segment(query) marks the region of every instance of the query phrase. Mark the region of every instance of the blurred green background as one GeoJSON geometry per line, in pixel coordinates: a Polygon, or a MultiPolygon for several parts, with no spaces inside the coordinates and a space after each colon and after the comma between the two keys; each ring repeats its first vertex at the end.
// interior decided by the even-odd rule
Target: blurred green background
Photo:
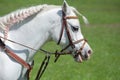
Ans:
{"type": "MultiPolygon", "coordinates": [[[[86,27],[83,22],[81,18],[80,19],[81,27],[83,35],[87,38],[94,52],[92,56],[91,55],[91,59],[80,64],[75,62],[71,56],[61,56],[57,63],[54,63],[54,56],[51,57],[50,63],[47,68],[44,75],[42,76],[41,80],[120,80],[120,34],[120,0],[67,0],[70,6],[74,6],[76,9],[87,17],[90,23],[89,27],[86,27]]],[[[46,4],[62,5],[63,1],[64,0],[0,0],[0,16],[2,16],[8,13],[17,9],[23,8],[35,5],[46,4]]],[[[42,61],[44,58],[44,54],[40,53],[37,53],[35,57],[35,65],[33,70],[31,74],[31,80],[34,80],[39,66],[42,61]]],[[[48,42],[43,48],[47,49],[49,51],[54,51],[57,49],[55,48],[60,49],[54,42],[48,42]]]]}

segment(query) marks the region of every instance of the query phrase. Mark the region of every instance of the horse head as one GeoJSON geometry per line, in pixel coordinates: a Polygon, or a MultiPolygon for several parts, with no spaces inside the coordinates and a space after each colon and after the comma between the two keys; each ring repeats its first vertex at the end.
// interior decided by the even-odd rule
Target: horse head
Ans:
{"type": "MultiPolygon", "coordinates": [[[[69,6],[65,0],[64,1],[61,12],[61,23],[60,27],[62,27],[56,30],[59,32],[54,32],[53,30],[53,33],[57,33],[52,35],[56,36],[56,40],[54,41],[56,41],[64,48],[60,51],[62,52],[66,51],[68,53],[72,55],[75,60],[75,61],[79,62],[83,62],[81,61],[89,59],[91,54],[92,54],[92,50],[90,46],[88,44],[86,38],[85,40],[81,32],[79,21],[77,16],[76,13],[78,13],[76,9],[72,7],[69,6]]],[[[79,14],[83,17],[84,21],[88,21],[87,20],[82,14],[79,14]]]]}

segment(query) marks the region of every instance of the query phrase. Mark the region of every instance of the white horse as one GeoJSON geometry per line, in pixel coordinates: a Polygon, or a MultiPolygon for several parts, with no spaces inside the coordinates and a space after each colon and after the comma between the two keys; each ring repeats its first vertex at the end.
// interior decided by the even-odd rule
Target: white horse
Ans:
{"type": "MultiPolygon", "coordinates": [[[[82,61],[90,58],[90,54],[92,53],[92,50],[84,38],[81,32],[80,27],[79,21],[76,16],[76,14],[80,14],[83,18],[86,23],[86,18],[81,14],[74,8],[69,6],[65,0],[63,5],[62,8],[60,6],[48,5],[44,5],[34,6],[29,8],[18,10],[0,18],[0,34],[1,40],[5,42],[7,48],[11,50],[17,55],[25,61],[30,64],[33,60],[34,54],[35,56],[36,51],[32,50],[27,47],[22,46],[8,41],[8,39],[12,40],[31,47],[37,50],[39,50],[41,46],[43,46],[46,42],[47,41],[53,40],[57,42],[59,41],[60,46],[62,46],[67,52],[71,52],[71,54],[75,59],[78,62],[82,62],[82,61]],[[63,29],[63,33],[61,33],[62,29],[62,26],[67,26],[67,28],[65,27],[63,27],[67,29],[63,29]],[[62,34],[61,39],[60,38],[60,34],[62,34]],[[66,32],[68,29],[69,34],[66,32]],[[67,47],[65,46],[70,45],[67,47]],[[70,35],[70,37],[67,36],[70,35]],[[74,44],[69,44],[72,43],[74,44]]],[[[0,80],[27,80],[26,73],[27,69],[8,55],[7,54],[3,48],[0,48],[0,80]]]]}

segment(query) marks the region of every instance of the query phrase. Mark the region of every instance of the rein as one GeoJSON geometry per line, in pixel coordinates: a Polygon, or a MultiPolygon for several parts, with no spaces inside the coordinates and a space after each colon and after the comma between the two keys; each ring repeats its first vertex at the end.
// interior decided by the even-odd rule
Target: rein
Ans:
{"type": "Polygon", "coordinates": [[[32,68],[31,65],[26,62],[21,58],[15,54],[12,50],[8,49],[4,43],[1,39],[7,40],[8,41],[19,45],[35,51],[41,51],[45,53],[46,53],[46,55],[40,67],[35,80],[40,80],[41,77],[47,67],[48,64],[50,59],[50,55],[53,54],[55,55],[55,61],[53,62],[56,62],[60,56],[60,55],[73,54],[69,52],[68,53],[64,53],[65,50],[70,47],[74,50],[75,46],[75,44],[82,42],[80,41],[84,41],[84,42],[81,48],[79,49],[81,50],[78,50],[76,55],[73,57],[79,56],[77,55],[81,55],[81,52],[84,47],[84,46],[87,41],[88,40],[82,39],[78,40],[74,42],[73,43],[72,38],[70,34],[70,33],[67,23],[67,21],[65,20],[70,19],[78,19],[78,17],[76,16],[66,16],[64,12],[62,10],[62,26],[60,35],[57,45],[59,45],[61,41],[64,29],[65,29],[66,33],[67,33],[67,37],[69,41],[69,44],[59,52],[58,51],[57,49],[56,52],[52,53],[53,52],[49,52],[45,50],[41,49],[37,50],[35,49],[20,43],[16,42],[12,40],[8,39],[5,37],[0,36],[0,48],[2,48],[6,53],[6,54],[12,58],[23,66],[29,70],[27,71],[28,73],[27,79],[29,80],[29,74],[32,68]]]}
{"type": "Polygon", "coordinates": [[[11,50],[7,48],[5,44],[2,40],[3,39],[4,39],[15,44],[17,44],[21,46],[25,47],[32,50],[41,52],[42,51],[44,53],[46,53],[46,55],[43,61],[42,62],[42,63],[38,72],[35,80],[40,80],[40,79],[48,65],[50,59],[50,55],[53,54],[54,54],[56,58],[57,55],[62,55],[71,54],[69,53],[57,52],[57,51],[53,53],[51,52],[45,51],[47,50],[41,49],[37,50],[28,46],[25,45],[18,42],[12,41],[14,40],[7,39],[4,37],[0,36],[0,48],[2,48],[6,53],[6,54],[12,58],[19,63],[24,67],[28,69],[27,72],[27,79],[29,80],[30,75],[29,75],[32,69],[32,66],[17,55],[11,50]]]}
{"type": "Polygon", "coordinates": [[[44,72],[47,67],[48,64],[50,59],[50,55],[46,55],[40,67],[35,80],[40,80],[40,79],[44,72]]]}
{"type": "Polygon", "coordinates": [[[12,58],[19,63],[24,67],[28,69],[27,72],[27,79],[29,80],[31,69],[32,71],[32,66],[25,61],[17,55],[11,50],[7,48],[5,44],[2,40],[3,39],[7,40],[8,41],[19,45],[27,48],[35,51],[40,51],[38,52],[43,51],[41,52],[46,53],[46,55],[44,59],[45,60],[43,60],[38,72],[35,80],[40,80],[40,79],[48,65],[50,59],[50,55],[52,54],[56,55],[54,56],[57,57],[57,55],[66,55],[71,53],[56,52],[58,51],[54,52],[56,53],[49,52],[43,49],[36,50],[36,49],[30,47],[20,43],[14,41],[9,39],[7,39],[4,37],[0,36],[0,48],[2,48],[6,53],[6,54],[12,58]]]}

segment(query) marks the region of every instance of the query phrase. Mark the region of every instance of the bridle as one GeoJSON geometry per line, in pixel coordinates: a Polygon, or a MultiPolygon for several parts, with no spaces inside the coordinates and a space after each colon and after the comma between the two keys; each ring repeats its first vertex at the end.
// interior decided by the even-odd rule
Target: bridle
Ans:
{"type": "MultiPolygon", "coordinates": [[[[69,29],[67,23],[67,19],[78,19],[78,17],[76,16],[66,16],[63,10],[62,11],[62,26],[60,35],[57,45],[59,45],[61,41],[64,29],[65,29],[66,33],[67,33],[67,37],[69,41],[69,44],[59,52],[58,51],[57,49],[55,53],[54,52],[55,56],[55,61],[53,62],[56,62],[60,56],[60,55],[73,54],[70,52],[66,53],[64,52],[67,48],[71,47],[73,50],[75,48],[75,44],[82,42],[80,41],[84,41],[84,42],[81,47],[77,52],[78,53],[74,55],[75,59],[78,55],[81,55],[82,57],[81,52],[83,49],[87,41],[86,39],[80,39],[74,42],[72,41],[72,37],[71,37],[69,29]]],[[[39,70],[35,80],[39,80],[44,72],[49,62],[50,56],[47,57],[46,55],[45,58],[42,63],[39,70]],[[42,71],[42,69],[43,65],[44,67],[42,71]]]]}
{"type": "Polygon", "coordinates": [[[81,47],[78,51],[75,51],[78,53],[73,56],[75,57],[79,55],[81,55],[81,51],[82,51],[87,41],[86,39],[80,39],[74,42],[72,41],[72,37],[71,37],[67,22],[67,19],[78,19],[78,17],[76,16],[65,16],[67,15],[63,12],[65,11],[62,11],[62,26],[60,35],[57,45],[59,45],[61,41],[64,29],[65,29],[66,33],[67,33],[67,37],[69,41],[69,43],[66,47],[61,50],[60,51],[59,53],[57,49],[55,53],[52,53],[42,49],[37,50],[35,49],[20,43],[16,42],[12,40],[8,39],[5,37],[0,36],[0,48],[2,48],[7,54],[9,56],[19,63],[23,66],[28,69],[28,77],[27,75],[28,79],[29,80],[29,74],[32,68],[31,65],[30,65],[18,56],[11,50],[7,48],[5,44],[1,39],[1,38],[11,42],[27,48],[35,51],[41,51],[47,54],[49,54],[49,55],[46,55],[45,58],[42,63],[39,70],[35,80],[39,80],[42,75],[44,72],[49,62],[50,57],[50,53],[51,54],[55,54],[55,61],[53,62],[56,62],[60,56],[61,55],[72,54],[71,52],[65,53],[64,51],[70,47],[74,50],[75,48],[75,44],[82,42],[80,41],[84,41],[84,42],[81,47]]]}
{"type": "MultiPolygon", "coordinates": [[[[80,39],[74,42],[73,43],[72,38],[70,34],[70,33],[67,22],[67,19],[78,19],[78,17],[76,16],[66,16],[66,15],[62,9],[62,26],[60,35],[57,45],[59,45],[61,41],[64,29],[65,29],[66,33],[67,33],[67,37],[69,41],[69,44],[64,48],[60,51],[60,53],[64,52],[66,49],[70,47],[74,50],[75,46],[75,44],[80,43],[82,41],[84,41],[83,45],[81,47],[77,52],[78,53],[73,56],[75,57],[79,55],[83,56],[81,54],[81,52],[83,49],[87,41],[86,39],[80,39]]],[[[56,62],[60,55],[59,53],[58,55],[56,51],[56,57],[55,62],[56,62]]],[[[66,53],[69,54],[73,54],[71,53],[66,53]]]]}

